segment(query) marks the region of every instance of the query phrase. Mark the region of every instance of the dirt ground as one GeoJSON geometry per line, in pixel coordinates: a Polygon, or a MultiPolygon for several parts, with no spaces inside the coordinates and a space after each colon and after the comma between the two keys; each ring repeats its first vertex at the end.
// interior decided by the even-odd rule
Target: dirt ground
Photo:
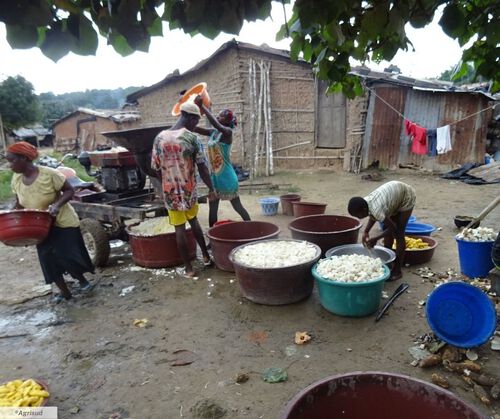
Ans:
{"type": "MultiPolygon", "coordinates": [[[[50,405],[59,407],[59,418],[135,418],[219,418],[224,413],[227,418],[277,418],[289,399],[306,386],[329,375],[357,371],[380,371],[395,372],[430,381],[431,371],[410,365],[413,359],[408,351],[417,337],[429,332],[424,309],[419,303],[433,290],[434,284],[414,273],[417,267],[405,268],[403,281],[410,284],[409,290],[399,298],[380,322],[374,323],[374,316],[363,318],[345,318],[333,315],[321,307],[316,290],[310,298],[297,304],[276,307],[253,304],[241,296],[235,276],[213,268],[202,271],[197,281],[178,278],[172,269],[152,270],[135,268],[127,243],[113,248],[109,265],[90,278],[97,285],[89,295],[76,294],[75,301],[53,306],[48,295],[19,301],[43,291],[43,280],[34,249],[1,246],[0,277],[0,382],[29,376],[43,379],[51,390],[50,405]],[[261,374],[268,367],[288,368],[287,382],[271,384],[263,381],[261,374]],[[294,346],[295,331],[307,331],[314,337],[308,345],[294,346]],[[249,373],[249,380],[241,384],[235,383],[236,374],[249,373]],[[134,327],[134,319],[148,319],[147,327],[134,327]],[[132,286],[134,290],[121,296],[122,290],[132,286]]],[[[428,265],[434,272],[459,271],[453,216],[457,214],[476,215],[499,193],[499,185],[474,186],[408,170],[385,173],[385,180],[399,180],[412,184],[417,192],[417,204],[414,213],[419,220],[442,228],[433,234],[439,243],[432,261],[428,265]]],[[[292,218],[282,215],[262,216],[258,197],[285,194],[288,189],[300,193],[304,200],[328,202],[328,214],[346,214],[347,200],[354,195],[364,195],[381,184],[351,174],[329,171],[281,173],[268,180],[281,187],[277,190],[242,194],[242,201],[254,219],[273,222],[281,226],[281,237],[291,237],[287,226],[292,218]]],[[[480,403],[457,375],[437,369],[450,379],[452,391],[491,417],[500,412],[499,400],[489,408],[480,403]]],[[[486,344],[478,349],[479,361],[488,373],[500,376],[500,355],[486,344]]],[[[500,228],[500,211],[498,207],[481,225],[500,228]]],[[[228,203],[221,203],[220,219],[237,219],[228,203]]],[[[208,205],[201,205],[200,221],[207,228],[208,205]]],[[[400,283],[387,283],[384,290],[390,295],[400,283]]]]}

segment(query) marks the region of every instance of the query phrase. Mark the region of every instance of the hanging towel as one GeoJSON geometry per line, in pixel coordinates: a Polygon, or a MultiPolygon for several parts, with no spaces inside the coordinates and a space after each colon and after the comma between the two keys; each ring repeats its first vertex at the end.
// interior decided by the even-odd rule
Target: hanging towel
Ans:
{"type": "Polygon", "coordinates": [[[450,127],[451,126],[447,125],[442,127],[438,127],[436,131],[437,141],[437,153],[440,154],[444,154],[452,150],[450,134],[450,127]]]}
{"type": "Polygon", "coordinates": [[[426,129],[408,120],[404,120],[406,134],[412,136],[412,144],[411,151],[416,154],[423,155],[427,154],[427,136],[426,129]]]}
{"type": "Polygon", "coordinates": [[[437,156],[437,130],[435,129],[427,129],[427,133],[428,149],[427,155],[432,157],[433,156],[437,156]]]}

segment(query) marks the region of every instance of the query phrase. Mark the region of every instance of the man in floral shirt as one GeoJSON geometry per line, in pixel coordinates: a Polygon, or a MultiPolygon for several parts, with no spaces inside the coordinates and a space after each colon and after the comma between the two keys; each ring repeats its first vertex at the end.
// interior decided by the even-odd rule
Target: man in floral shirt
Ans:
{"type": "Polygon", "coordinates": [[[181,107],[181,116],[173,127],[158,134],[153,145],[151,166],[161,180],[165,203],[168,212],[170,224],[175,227],[178,250],[183,260],[185,266],[183,271],[178,272],[190,277],[195,275],[189,256],[185,224],[189,222],[195,238],[201,249],[205,265],[210,266],[212,262],[206,245],[202,230],[197,218],[198,210],[196,180],[196,166],[201,178],[208,188],[210,201],[216,197],[209,173],[198,137],[192,131],[199,121],[201,116],[198,106],[191,102],[185,102],[181,107]]]}

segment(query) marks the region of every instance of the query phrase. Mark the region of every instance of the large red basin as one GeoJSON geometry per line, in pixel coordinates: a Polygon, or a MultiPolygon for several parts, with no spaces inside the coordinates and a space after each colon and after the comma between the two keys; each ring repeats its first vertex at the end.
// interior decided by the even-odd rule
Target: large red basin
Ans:
{"type": "Polygon", "coordinates": [[[276,238],[279,236],[280,230],[278,226],[269,222],[253,221],[245,221],[243,222],[234,222],[211,227],[208,231],[207,235],[210,241],[213,257],[217,268],[226,271],[234,272],[234,268],[232,263],[229,258],[229,255],[234,248],[240,245],[260,240],[276,238]]]}
{"type": "MultiPolygon", "coordinates": [[[[236,261],[234,256],[237,251],[248,245],[247,243],[232,250],[229,257],[233,264],[241,292],[244,297],[256,303],[268,305],[282,305],[294,303],[302,300],[310,296],[313,290],[314,284],[314,280],[311,271],[312,266],[320,259],[321,251],[319,247],[315,245],[316,255],[312,259],[306,262],[285,267],[267,268],[252,267],[236,261]]],[[[265,242],[278,242],[283,241],[294,242],[297,240],[285,239],[272,239],[265,242]]]]}
{"type": "MultiPolygon", "coordinates": [[[[178,251],[175,232],[150,236],[140,236],[133,233],[130,229],[131,225],[126,230],[129,236],[129,243],[131,248],[133,261],[137,265],[149,268],[161,268],[174,266],[184,263],[178,251]]],[[[190,259],[196,258],[196,242],[193,233],[191,229],[186,229],[187,241],[190,259]]]]}
{"type": "Polygon", "coordinates": [[[9,246],[20,246],[35,245],[41,243],[47,236],[50,230],[54,218],[46,211],[22,209],[3,212],[0,213],[0,241],[9,246]]]}
{"type": "Polygon", "coordinates": [[[359,231],[362,225],[359,219],[350,216],[328,215],[312,215],[297,218],[289,224],[289,228],[294,239],[305,240],[317,244],[322,249],[322,255],[331,248],[342,245],[357,243],[359,231]]]}
{"type": "Polygon", "coordinates": [[[447,419],[483,419],[487,417],[473,407],[467,404],[452,393],[430,383],[403,375],[381,372],[354,372],[346,374],[333,376],[319,381],[304,389],[289,402],[281,416],[281,419],[397,419],[428,419],[432,418],[447,419]]]}

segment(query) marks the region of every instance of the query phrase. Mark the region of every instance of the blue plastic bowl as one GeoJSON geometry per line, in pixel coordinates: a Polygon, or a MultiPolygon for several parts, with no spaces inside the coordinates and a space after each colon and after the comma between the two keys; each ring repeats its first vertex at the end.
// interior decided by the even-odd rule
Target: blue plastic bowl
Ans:
{"type": "Polygon", "coordinates": [[[436,227],[432,225],[428,224],[413,222],[415,223],[408,223],[405,230],[405,234],[410,235],[419,235],[430,236],[432,232],[436,231],[436,227]]]}
{"type": "Polygon", "coordinates": [[[463,282],[450,282],[439,286],[429,295],[426,305],[426,315],[429,326],[439,338],[449,344],[462,348],[469,348],[482,345],[492,336],[496,328],[496,313],[492,302],[486,294],[478,288],[463,282]]]}

